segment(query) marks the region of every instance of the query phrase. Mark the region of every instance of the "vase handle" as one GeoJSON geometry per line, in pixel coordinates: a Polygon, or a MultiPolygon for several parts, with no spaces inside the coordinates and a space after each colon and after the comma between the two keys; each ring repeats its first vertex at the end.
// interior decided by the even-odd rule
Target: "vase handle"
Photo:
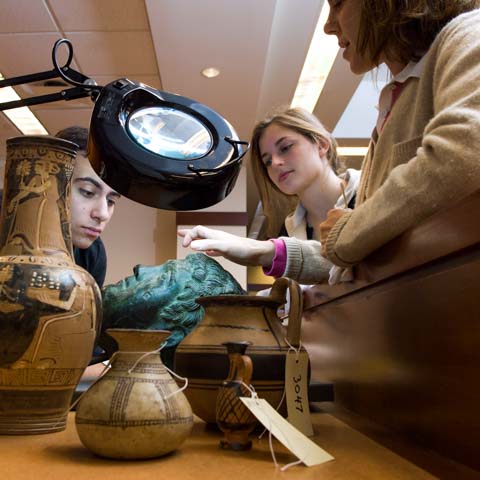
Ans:
{"type": "Polygon", "coordinates": [[[293,347],[299,347],[300,345],[302,316],[303,310],[303,293],[299,283],[291,279],[289,279],[290,306],[288,318],[287,339],[293,347]]]}
{"type": "Polygon", "coordinates": [[[287,341],[294,347],[298,347],[300,344],[301,330],[301,323],[303,308],[303,293],[299,284],[294,280],[285,277],[277,278],[271,288],[271,296],[280,303],[285,303],[287,288],[290,294],[290,303],[289,316],[287,331],[287,341]]]}

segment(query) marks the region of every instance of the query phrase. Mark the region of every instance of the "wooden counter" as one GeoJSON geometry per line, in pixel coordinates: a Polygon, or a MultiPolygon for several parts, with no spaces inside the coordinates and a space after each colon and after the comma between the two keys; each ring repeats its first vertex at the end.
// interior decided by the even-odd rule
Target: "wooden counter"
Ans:
{"type": "MultiPolygon", "coordinates": [[[[69,414],[67,429],[63,432],[45,435],[23,436],[0,436],[0,479],[5,480],[68,480],[84,479],[93,480],[140,480],[161,479],[190,480],[224,479],[233,480],[286,478],[290,479],[355,480],[393,480],[397,479],[420,480],[437,478],[350,427],[330,414],[319,412],[312,415],[316,435],[313,439],[336,458],[335,460],[313,467],[297,465],[283,472],[274,467],[268,445],[268,435],[261,440],[255,439],[251,452],[234,452],[222,450],[217,446],[222,434],[207,429],[201,421],[196,422],[192,434],[178,451],[165,457],[146,461],[119,461],[99,458],[85,449],[79,440],[74,423],[74,413],[69,414]]],[[[274,440],[274,444],[277,461],[282,466],[297,459],[274,440]]]]}
{"type": "Polygon", "coordinates": [[[312,370],[311,380],[333,384],[335,404],[400,434],[411,442],[433,450],[443,457],[480,472],[480,389],[479,376],[480,354],[480,310],[479,293],[480,263],[480,191],[448,209],[431,216],[374,252],[355,268],[355,281],[333,285],[317,285],[306,291],[302,321],[302,342],[309,354],[312,370]]]}

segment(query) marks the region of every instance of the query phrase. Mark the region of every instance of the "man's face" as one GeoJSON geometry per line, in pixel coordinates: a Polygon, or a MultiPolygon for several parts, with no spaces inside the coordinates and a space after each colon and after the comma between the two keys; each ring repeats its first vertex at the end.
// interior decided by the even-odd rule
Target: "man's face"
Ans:
{"type": "Polygon", "coordinates": [[[73,245],[78,248],[85,249],[89,247],[101,234],[114,212],[115,203],[121,196],[100,179],[91,166],[87,158],[79,152],[76,157],[75,167],[72,180],[71,209],[71,221],[73,245]]]}

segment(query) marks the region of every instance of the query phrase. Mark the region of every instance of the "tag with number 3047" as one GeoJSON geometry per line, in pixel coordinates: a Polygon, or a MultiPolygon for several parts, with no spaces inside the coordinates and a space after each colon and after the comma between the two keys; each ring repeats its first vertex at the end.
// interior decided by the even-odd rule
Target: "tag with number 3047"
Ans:
{"type": "Polygon", "coordinates": [[[286,391],[287,409],[289,422],[306,436],[313,436],[314,434],[311,419],[308,396],[308,371],[309,359],[308,354],[304,349],[287,351],[286,356],[285,387],[286,391]]]}

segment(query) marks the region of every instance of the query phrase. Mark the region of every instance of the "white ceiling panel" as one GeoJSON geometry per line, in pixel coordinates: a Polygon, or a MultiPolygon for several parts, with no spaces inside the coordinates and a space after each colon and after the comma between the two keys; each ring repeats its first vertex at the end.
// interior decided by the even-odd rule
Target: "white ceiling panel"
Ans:
{"type": "Polygon", "coordinates": [[[256,115],[257,103],[267,58],[271,28],[276,4],[275,0],[243,0],[240,8],[235,0],[218,1],[190,2],[186,0],[165,0],[161,2],[147,0],[146,5],[151,24],[155,25],[152,34],[161,73],[162,84],[165,90],[195,99],[208,105],[226,117],[238,129],[241,136],[249,134],[256,115]],[[201,76],[201,69],[212,66],[218,68],[221,72],[219,76],[213,79],[207,79],[201,76]]]}
{"type": "Polygon", "coordinates": [[[82,72],[88,72],[88,76],[101,75],[126,76],[134,74],[141,75],[154,75],[158,74],[157,62],[150,34],[148,31],[128,31],[124,32],[69,32],[65,34],[72,43],[75,57],[82,72]]]}
{"type": "Polygon", "coordinates": [[[149,26],[145,8],[144,0],[48,0],[61,29],[66,32],[81,31],[122,31],[149,30],[149,26]]]}
{"type": "Polygon", "coordinates": [[[342,51],[339,51],[331,69],[331,73],[328,77],[314,109],[314,113],[331,132],[335,127],[342,113],[347,106],[362,78],[361,76],[352,74],[348,65],[342,58],[342,51]]]}
{"type": "Polygon", "coordinates": [[[44,1],[38,0],[1,0],[1,10],[0,33],[47,32],[56,31],[55,23],[44,1]]]}
{"type": "Polygon", "coordinates": [[[258,103],[256,119],[262,118],[276,106],[288,104],[292,101],[308,50],[323,4],[325,0],[303,0],[299,2],[294,2],[287,0],[277,1],[269,40],[267,57],[264,66],[264,73],[258,103]]]}
{"type": "Polygon", "coordinates": [[[90,120],[93,108],[93,102],[90,108],[74,109],[71,111],[67,120],[63,109],[55,109],[53,108],[36,110],[36,115],[41,122],[48,130],[49,134],[53,135],[60,130],[67,127],[76,125],[88,128],[90,124],[90,120]]]}
{"type": "MultiPolygon", "coordinates": [[[[8,34],[0,34],[0,70],[4,75],[7,78],[50,70],[53,68],[51,54],[54,43],[62,36],[57,33],[22,33],[14,35],[8,34]]],[[[61,46],[58,50],[58,61],[60,65],[65,65],[67,58],[67,49],[61,46]]],[[[75,62],[72,62],[71,68],[77,69],[75,62]]],[[[0,17],[0,25],[4,22],[0,17]]]]}

